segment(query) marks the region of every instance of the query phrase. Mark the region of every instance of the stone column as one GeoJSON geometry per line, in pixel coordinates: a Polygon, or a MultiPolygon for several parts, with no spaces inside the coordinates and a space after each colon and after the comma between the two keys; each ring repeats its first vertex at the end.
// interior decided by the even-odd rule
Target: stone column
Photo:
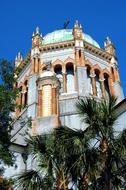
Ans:
{"type": "Polygon", "coordinates": [[[66,79],[67,81],[66,76],[66,66],[64,65],[63,64],[62,69],[63,83],[63,93],[66,93],[67,92],[66,79]]]}
{"type": "Polygon", "coordinates": [[[96,83],[95,76],[96,76],[94,72],[94,71],[95,70],[91,71],[90,78],[91,76],[92,89],[94,97],[95,96],[97,96],[96,83]]]}
{"type": "Polygon", "coordinates": [[[101,85],[102,97],[105,98],[106,98],[105,88],[104,81],[106,79],[103,78],[101,79],[99,79],[101,85]]]}
{"type": "Polygon", "coordinates": [[[24,84],[23,86],[22,97],[22,108],[26,107],[25,106],[25,101],[26,103],[25,97],[26,99],[25,95],[27,91],[26,92],[27,88],[24,84]]]}
{"type": "Polygon", "coordinates": [[[63,93],[66,93],[67,92],[66,83],[66,73],[62,73],[63,77],[63,93]]]}

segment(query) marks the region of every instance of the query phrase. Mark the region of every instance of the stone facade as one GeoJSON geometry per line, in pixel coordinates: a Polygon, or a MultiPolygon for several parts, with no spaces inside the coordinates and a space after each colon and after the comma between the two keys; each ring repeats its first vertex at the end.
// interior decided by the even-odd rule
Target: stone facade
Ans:
{"type": "MultiPolygon", "coordinates": [[[[30,51],[27,56],[23,59],[20,53],[17,55],[15,62],[15,68],[17,68],[17,87],[21,89],[17,102],[18,107],[15,111],[14,118],[15,116],[14,128],[12,132],[12,140],[14,140],[14,144],[12,144],[12,150],[16,152],[18,160],[18,171],[19,173],[23,154],[27,151],[27,147],[23,137],[24,136],[19,134],[22,133],[28,128],[25,124],[23,126],[23,121],[27,120],[30,116],[32,120],[32,128],[28,131],[33,135],[44,133],[48,133],[61,124],[73,128],[84,128],[76,109],[75,105],[80,97],[93,96],[99,99],[104,98],[109,98],[110,95],[114,95],[118,97],[117,103],[121,102],[124,98],[123,92],[119,77],[118,65],[114,46],[109,38],[107,38],[103,49],[99,46],[97,42],[88,35],[84,33],[82,27],[78,25],[78,21],[76,21],[72,30],[61,30],[48,34],[44,37],[41,36],[38,26],[32,37],[32,46],[30,51]]],[[[27,169],[30,162],[28,157],[24,163],[27,164],[22,168],[27,169]]],[[[5,175],[8,175],[7,170],[5,175]]]]}

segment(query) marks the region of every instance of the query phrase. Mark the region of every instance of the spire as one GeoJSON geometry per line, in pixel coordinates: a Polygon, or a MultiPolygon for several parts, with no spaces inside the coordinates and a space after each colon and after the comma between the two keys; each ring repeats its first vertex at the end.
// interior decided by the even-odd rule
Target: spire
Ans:
{"type": "Polygon", "coordinates": [[[80,23],[80,29],[82,29],[82,25],[80,23]]]}
{"type": "Polygon", "coordinates": [[[37,26],[35,30],[35,32],[33,32],[32,37],[32,47],[38,46],[42,44],[42,33],[40,33],[40,30],[38,26],[37,26]]]}
{"type": "Polygon", "coordinates": [[[40,30],[39,27],[36,27],[36,34],[40,34],[40,30]]]}
{"type": "Polygon", "coordinates": [[[73,33],[74,38],[77,39],[78,39],[82,40],[83,36],[82,26],[81,23],[79,27],[78,20],[76,20],[74,24],[73,33]]]}
{"type": "Polygon", "coordinates": [[[107,35],[105,42],[104,43],[104,47],[108,46],[108,45],[112,44],[111,40],[107,35]]]}
{"type": "Polygon", "coordinates": [[[21,52],[18,52],[18,54],[15,59],[15,67],[18,67],[22,61],[23,59],[22,54],[21,56],[21,52]]]}
{"type": "Polygon", "coordinates": [[[76,20],[74,26],[74,28],[79,28],[78,21],[79,20],[76,20]]]}
{"type": "Polygon", "coordinates": [[[104,43],[104,47],[105,51],[113,55],[114,57],[115,55],[115,48],[110,38],[107,36],[105,42],[104,43]]]}
{"type": "Polygon", "coordinates": [[[37,26],[35,30],[35,32],[33,32],[32,37],[33,39],[36,35],[40,35],[38,36],[42,37],[42,33],[41,35],[40,30],[38,26],[37,26]]]}
{"type": "Polygon", "coordinates": [[[15,58],[15,61],[17,61],[17,55],[15,58]]]}
{"type": "Polygon", "coordinates": [[[36,36],[35,35],[33,31],[32,37],[36,36]]]}
{"type": "Polygon", "coordinates": [[[21,59],[21,52],[18,52],[18,57],[17,57],[20,62],[21,59]]]}

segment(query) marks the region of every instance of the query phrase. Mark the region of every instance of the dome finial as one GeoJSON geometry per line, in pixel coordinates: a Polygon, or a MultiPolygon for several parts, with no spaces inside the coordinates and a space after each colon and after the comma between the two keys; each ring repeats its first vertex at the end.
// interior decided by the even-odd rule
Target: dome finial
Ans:
{"type": "Polygon", "coordinates": [[[109,37],[107,35],[105,42],[104,43],[104,47],[108,46],[108,45],[112,44],[112,43],[109,37]]]}
{"type": "Polygon", "coordinates": [[[39,27],[36,27],[36,34],[39,34],[39,27]]]}
{"type": "Polygon", "coordinates": [[[79,20],[76,20],[74,26],[74,28],[79,28],[78,21],[79,20]]]}
{"type": "Polygon", "coordinates": [[[32,37],[36,36],[35,35],[33,31],[32,37]]]}
{"type": "Polygon", "coordinates": [[[104,47],[105,51],[106,51],[114,56],[115,56],[115,48],[112,42],[108,36],[107,35],[105,42],[104,43],[104,47]]]}
{"type": "Polygon", "coordinates": [[[80,29],[82,29],[82,25],[80,23],[80,29]]]}

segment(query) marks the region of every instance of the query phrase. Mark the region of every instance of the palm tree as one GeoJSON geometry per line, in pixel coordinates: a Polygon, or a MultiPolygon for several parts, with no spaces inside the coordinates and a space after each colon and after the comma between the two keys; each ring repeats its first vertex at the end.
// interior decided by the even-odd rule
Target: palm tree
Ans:
{"type": "Polygon", "coordinates": [[[87,127],[87,132],[92,136],[94,140],[96,140],[98,145],[100,156],[101,161],[102,163],[98,179],[97,181],[100,185],[100,189],[111,190],[114,188],[120,188],[122,183],[121,177],[117,175],[117,171],[119,170],[122,165],[123,161],[124,153],[122,153],[122,148],[126,147],[123,143],[121,147],[120,144],[121,138],[116,135],[115,134],[114,125],[117,121],[117,117],[114,112],[114,108],[116,103],[116,98],[111,96],[109,100],[104,99],[100,101],[97,100],[93,98],[80,99],[78,103],[77,104],[77,108],[81,116],[87,127]]]}
{"type": "Polygon", "coordinates": [[[64,141],[64,149],[68,152],[65,158],[66,166],[69,168],[72,179],[77,185],[79,190],[96,189],[102,190],[100,189],[109,190],[122,188],[122,184],[124,184],[124,170],[122,171],[123,166],[126,161],[126,157],[125,153],[126,147],[126,143],[124,143],[124,134],[119,136],[115,134],[114,125],[116,123],[117,117],[114,112],[114,108],[116,103],[116,98],[111,96],[109,100],[102,99],[104,100],[99,101],[93,98],[89,98],[81,99],[78,101],[76,106],[79,113],[85,126],[85,130],[75,130],[65,127],[61,127],[57,129],[57,136],[58,142],[64,141]]]}
{"type": "Polygon", "coordinates": [[[56,142],[55,137],[52,133],[47,135],[41,135],[33,137],[30,137],[27,141],[29,146],[29,150],[31,154],[32,158],[33,165],[33,169],[23,172],[25,173],[20,174],[15,177],[15,189],[19,189],[23,190],[27,189],[30,190],[34,189],[39,190],[43,189],[52,190],[68,190],[68,172],[67,168],[64,167],[63,154],[61,154],[59,150],[60,148],[56,142]]]}
{"type": "Polygon", "coordinates": [[[84,131],[80,130],[74,130],[64,126],[60,126],[62,127],[56,129],[56,138],[60,145],[61,143],[62,145],[62,151],[64,148],[65,167],[68,168],[69,168],[69,174],[71,178],[71,182],[77,186],[79,190],[87,190],[88,188],[88,184],[91,179],[97,176],[98,164],[100,160],[99,159],[99,154],[95,146],[91,146],[91,142],[88,133],[87,135],[87,130],[84,131]]]}
{"type": "Polygon", "coordinates": [[[126,131],[121,132],[119,135],[115,135],[114,125],[117,119],[117,118],[114,112],[114,107],[117,99],[111,96],[109,100],[103,100],[99,101],[93,98],[89,98],[81,99],[77,102],[77,109],[83,121],[85,126],[85,130],[77,130],[62,126],[56,129],[53,134],[35,136],[28,139],[29,150],[32,156],[33,162],[36,163],[32,170],[26,172],[20,175],[16,179],[16,188],[23,190],[27,189],[30,190],[34,189],[39,190],[43,189],[52,190],[66,190],[73,189],[68,187],[72,184],[71,186],[76,186],[80,190],[118,190],[122,189],[126,186],[125,181],[126,177],[125,173],[126,159],[126,131]]]}

